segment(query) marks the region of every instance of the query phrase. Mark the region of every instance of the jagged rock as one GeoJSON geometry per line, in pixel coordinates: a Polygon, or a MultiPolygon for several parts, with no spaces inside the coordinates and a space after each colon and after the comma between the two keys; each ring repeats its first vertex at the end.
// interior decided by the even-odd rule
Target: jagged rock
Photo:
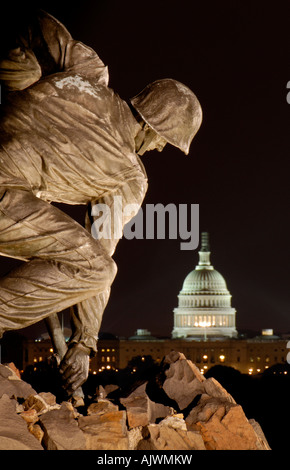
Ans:
{"type": "Polygon", "coordinates": [[[25,411],[24,411],[20,413],[20,415],[26,422],[27,423],[36,423],[38,420],[38,414],[36,410],[34,409],[30,409],[25,411]]]}
{"type": "Polygon", "coordinates": [[[12,376],[10,376],[10,379],[21,379],[21,375],[19,370],[15,365],[13,362],[9,362],[11,363],[3,364],[7,367],[12,371],[12,376]]]}
{"type": "Polygon", "coordinates": [[[8,379],[11,375],[12,377],[13,372],[10,368],[2,364],[0,364],[0,377],[3,379],[8,379]]]}
{"type": "Polygon", "coordinates": [[[149,400],[148,397],[135,397],[131,402],[126,404],[128,423],[130,428],[134,428],[140,426],[145,426],[149,424],[148,403],[149,400]]]}
{"type": "Polygon", "coordinates": [[[223,398],[231,402],[232,403],[236,403],[232,396],[229,394],[215,378],[212,377],[207,379],[203,382],[204,392],[205,393],[211,397],[223,398]]]}
{"type": "Polygon", "coordinates": [[[25,411],[23,406],[24,405],[17,402],[16,403],[16,412],[19,413],[19,414],[24,412],[25,411]]]}
{"type": "Polygon", "coordinates": [[[144,383],[131,393],[128,397],[120,399],[121,404],[126,407],[129,428],[133,428],[141,426],[146,426],[149,422],[149,415],[148,411],[149,403],[149,399],[145,391],[146,383],[144,383]]]}
{"type": "Polygon", "coordinates": [[[77,395],[73,395],[70,399],[71,402],[74,407],[77,408],[83,407],[85,405],[83,396],[77,395]]]}
{"type": "Polygon", "coordinates": [[[25,411],[32,410],[36,410],[37,414],[41,414],[51,410],[58,409],[60,408],[60,405],[56,403],[56,400],[54,395],[50,393],[41,392],[40,394],[31,395],[24,401],[23,406],[25,411]]]}
{"type": "Polygon", "coordinates": [[[74,418],[72,411],[63,403],[59,409],[51,410],[42,415],[40,419],[41,426],[44,432],[43,443],[46,450],[86,450],[86,444],[84,435],[79,428],[77,423],[74,418]]]}
{"type": "Polygon", "coordinates": [[[28,425],[28,429],[31,434],[41,443],[44,435],[44,433],[40,426],[41,425],[30,423],[28,425]]]}
{"type": "Polygon", "coordinates": [[[185,409],[194,399],[198,395],[203,393],[204,391],[203,383],[205,380],[204,376],[200,373],[199,369],[190,361],[185,358],[184,354],[173,351],[165,357],[164,364],[170,364],[169,368],[165,373],[167,377],[163,384],[163,388],[170,399],[175,400],[180,410],[185,409]]]}
{"type": "Polygon", "coordinates": [[[8,395],[3,395],[0,399],[0,450],[43,450],[43,449],[38,440],[28,431],[26,422],[16,413],[16,404],[15,400],[11,400],[8,395]]]}
{"type": "Polygon", "coordinates": [[[164,451],[169,450],[205,450],[204,442],[201,435],[197,432],[191,431],[187,431],[169,426],[159,423],[161,424],[150,424],[147,428],[147,435],[145,435],[143,440],[138,443],[137,450],[160,450],[164,451]]]}
{"type": "Polygon", "coordinates": [[[21,398],[25,399],[31,395],[36,394],[36,392],[31,386],[31,385],[21,380],[13,370],[6,366],[0,364],[0,398],[5,394],[12,398],[16,398],[14,399],[21,398]]]}
{"type": "Polygon", "coordinates": [[[146,391],[147,381],[135,390],[126,398],[121,398],[120,401],[126,408],[128,420],[129,428],[133,428],[141,426],[145,426],[151,423],[155,423],[158,418],[162,418],[172,413],[172,409],[169,407],[162,404],[153,402],[147,395],[146,391]]]}
{"type": "MultiPolygon", "coordinates": [[[[72,417],[75,419],[82,415],[77,410],[70,401],[63,401],[61,405],[62,406],[66,407],[71,413],[72,417]]],[[[56,405],[59,406],[60,408],[60,405],[56,405]]]]}
{"type": "Polygon", "coordinates": [[[98,393],[100,398],[105,398],[111,393],[119,389],[119,387],[118,385],[110,384],[112,385],[107,385],[103,387],[101,384],[99,387],[98,393]]]}
{"type": "Polygon", "coordinates": [[[187,431],[187,427],[185,422],[184,419],[183,414],[174,414],[176,415],[168,416],[160,422],[160,425],[165,425],[171,427],[175,429],[179,429],[185,431],[187,431]]]}
{"type": "Polygon", "coordinates": [[[44,400],[47,405],[52,406],[56,405],[56,396],[50,392],[41,392],[37,395],[40,397],[44,400]]]}
{"type": "Polygon", "coordinates": [[[188,430],[182,414],[174,414],[176,415],[168,416],[158,424],[151,424],[145,428],[143,428],[143,440],[139,440],[136,448],[139,450],[164,450],[162,451],[171,450],[205,450],[204,442],[200,433],[196,431],[188,430]]]}
{"type": "Polygon", "coordinates": [[[94,402],[89,405],[87,410],[87,414],[89,415],[93,415],[97,414],[100,415],[105,413],[109,411],[119,411],[119,410],[118,406],[113,404],[113,403],[106,399],[103,399],[99,398],[97,402],[94,402]]]}
{"type": "Polygon", "coordinates": [[[36,394],[35,395],[31,395],[24,401],[23,406],[25,411],[31,410],[35,410],[38,413],[48,409],[48,406],[44,399],[40,396],[40,395],[36,394]]]}
{"type": "Polygon", "coordinates": [[[143,427],[141,426],[130,429],[128,432],[128,439],[129,441],[128,446],[128,450],[136,450],[138,447],[139,442],[143,439],[142,431],[143,427]]]}
{"type": "Polygon", "coordinates": [[[129,443],[126,422],[126,411],[110,411],[102,414],[95,414],[88,416],[81,416],[78,420],[79,427],[83,432],[85,437],[87,450],[127,450],[129,443]]]}
{"type": "Polygon", "coordinates": [[[216,398],[212,398],[207,395],[202,395],[202,396],[197,406],[194,407],[186,418],[186,423],[189,425],[195,425],[198,423],[207,423],[215,413],[221,420],[223,418],[233,404],[229,402],[225,399],[216,398]]]}
{"type": "Polygon", "coordinates": [[[271,449],[263,432],[261,427],[258,422],[253,419],[249,419],[249,423],[251,424],[255,431],[258,438],[258,442],[257,444],[260,448],[260,450],[271,450],[271,449]]]}
{"type": "Polygon", "coordinates": [[[249,422],[240,406],[224,398],[218,398],[216,397],[210,398],[203,396],[199,403],[190,413],[186,419],[187,424],[196,429],[201,433],[206,449],[211,450],[257,450],[261,448],[259,439],[253,427],[249,422]]]}
{"type": "Polygon", "coordinates": [[[154,423],[159,419],[168,416],[172,415],[174,412],[173,408],[164,405],[159,403],[156,403],[149,399],[149,423],[154,423]]]}

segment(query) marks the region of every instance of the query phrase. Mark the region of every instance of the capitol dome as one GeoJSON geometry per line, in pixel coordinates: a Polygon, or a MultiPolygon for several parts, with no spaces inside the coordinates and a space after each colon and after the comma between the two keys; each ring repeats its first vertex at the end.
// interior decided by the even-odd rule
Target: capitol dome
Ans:
{"type": "Polygon", "coordinates": [[[227,289],[226,283],[222,275],[217,271],[213,269],[203,269],[201,270],[194,270],[188,274],[184,281],[182,289],[182,293],[193,294],[204,293],[219,294],[224,293],[229,294],[229,291],[227,289]]]}
{"type": "Polygon", "coordinates": [[[227,287],[226,282],[222,275],[212,267],[210,260],[210,254],[208,233],[202,233],[202,241],[201,248],[199,252],[199,262],[195,269],[188,274],[185,279],[181,290],[178,296],[178,307],[174,309],[174,327],[172,333],[172,338],[178,338],[207,339],[207,337],[215,338],[236,337],[237,333],[235,325],[235,318],[236,310],[231,307],[231,295],[227,287]]]}

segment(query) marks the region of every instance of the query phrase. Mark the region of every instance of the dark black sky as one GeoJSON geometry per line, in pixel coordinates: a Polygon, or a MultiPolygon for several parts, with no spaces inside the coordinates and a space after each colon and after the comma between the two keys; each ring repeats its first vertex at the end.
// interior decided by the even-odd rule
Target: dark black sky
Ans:
{"type": "MultiPolygon", "coordinates": [[[[41,2],[37,3],[65,24],[73,36],[95,49],[109,68],[111,86],[125,101],[135,95],[148,83],[160,78],[174,78],[186,84],[196,93],[202,105],[204,117],[202,126],[192,144],[189,157],[172,147],[166,146],[162,153],[150,152],[142,158],[149,178],[149,189],[144,203],[180,204],[200,204],[200,230],[210,232],[213,265],[225,278],[233,297],[232,304],[237,310],[237,329],[274,328],[275,332],[290,331],[289,244],[290,233],[289,214],[289,191],[290,105],[286,102],[287,83],[290,79],[290,6],[288,1],[270,2],[243,0],[202,1],[188,0],[171,1],[149,0],[145,2],[108,0],[78,2],[41,2]]],[[[177,296],[185,277],[198,263],[198,251],[180,251],[180,240],[124,240],[119,243],[115,256],[119,271],[113,286],[111,298],[104,315],[102,330],[129,337],[138,328],[148,328],[153,334],[170,335],[173,324],[173,309],[177,304],[177,296]]],[[[82,222],[84,208],[65,208],[82,222]]],[[[2,271],[7,270],[7,264],[3,260],[2,271]]]]}

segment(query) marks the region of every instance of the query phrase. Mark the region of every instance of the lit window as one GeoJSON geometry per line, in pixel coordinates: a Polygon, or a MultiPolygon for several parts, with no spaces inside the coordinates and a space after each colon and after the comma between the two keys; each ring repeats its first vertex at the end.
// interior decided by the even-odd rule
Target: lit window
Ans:
{"type": "Polygon", "coordinates": [[[107,362],[110,362],[110,356],[107,356],[107,360],[106,358],[107,362]]]}
{"type": "Polygon", "coordinates": [[[222,353],[219,357],[220,362],[224,362],[225,361],[225,357],[222,353]]]}

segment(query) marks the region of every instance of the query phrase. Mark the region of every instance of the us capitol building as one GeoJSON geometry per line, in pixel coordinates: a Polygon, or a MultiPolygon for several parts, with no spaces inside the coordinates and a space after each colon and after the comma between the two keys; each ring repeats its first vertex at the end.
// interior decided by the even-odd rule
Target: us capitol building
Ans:
{"type": "MultiPolygon", "coordinates": [[[[252,375],[262,373],[268,368],[277,364],[287,367],[287,342],[290,338],[283,339],[274,335],[271,329],[262,330],[262,335],[247,339],[239,336],[236,327],[236,310],[231,305],[231,296],[223,276],[211,265],[210,256],[209,237],[207,233],[202,233],[198,264],[185,278],[181,290],[178,295],[178,306],[173,310],[174,316],[174,325],[171,338],[154,338],[147,329],[138,329],[133,336],[127,339],[108,334],[103,334],[98,341],[98,352],[97,357],[90,360],[90,373],[96,374],[104,370],[116,370],[125,368],[131,359],[138,356],[141,361],[146,361],[146,356],[151,356],[157,363],[173,350],[181,352],[199,367],[200,371],[204,373],[214,365],[223,365],[232,367],[243,373],[252,375]]],[[[48,334],[37,340],[27,340],[23,346],[22,368],[45,360],[53,351],[48,334]]]]}
{"type": "Polygon", "coordinates": [[[201,249],[199,252],[199,262],[195,269],[188,274],[184,281],[182,289],[178,296],[178,307],[174,309],[174,327],[172,333],[172,338],[186,338],[197,339],[202,336],[212,338],[235,338],[238,334],[236,330],[236,310],[231,307],[231,295],[227,288],[225,280],[221,274],[212,267],[210,260],[210,254],[208,233],[202,233],[201,249]]]}

